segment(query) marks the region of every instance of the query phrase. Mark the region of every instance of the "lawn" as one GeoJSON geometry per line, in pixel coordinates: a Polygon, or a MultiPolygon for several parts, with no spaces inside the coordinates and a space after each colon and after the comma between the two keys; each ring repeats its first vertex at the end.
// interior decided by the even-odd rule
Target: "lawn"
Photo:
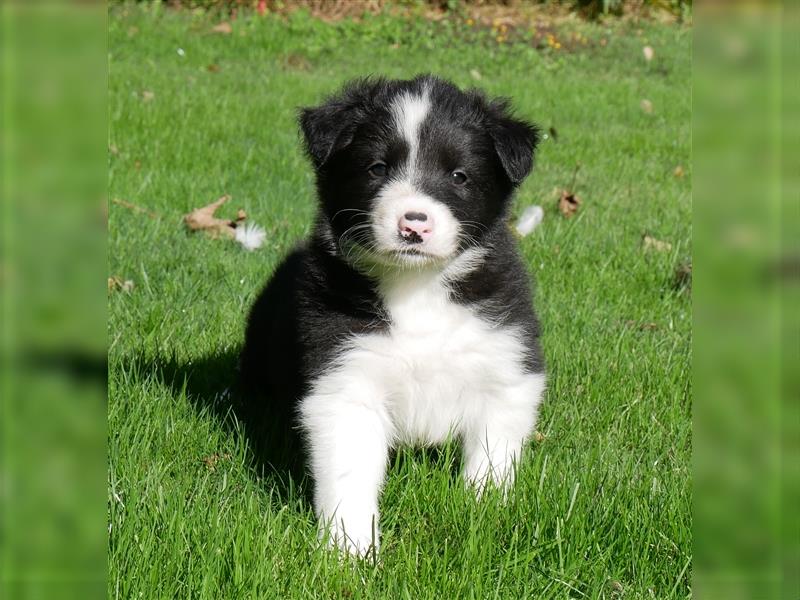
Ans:
{"type": "Polygon", "coordinates": [[[210,31],[220,21],[202,13],[116,7],[109,15],[109,276],[134,282],[131,290],[109,290],[109,462],[108,505],[109,596],[115,598],[571,598],[594,597],[666,598],[691,596],[691,293],[675,283],[675,269],[691,255],[690,29],[681,26],[625,21],[597,24],[569,21],[552,30],[555,40],[536,49],[523,33],[502,35],[463,23],[406,22],[389,16],[329,25],[301,14],[289,20],[245,15],[231,21],[231,33],[210,31]],[[317,545],[314,517],[295,481],[255,471],[245,437],[226,409],[248,306],[285,253],[308,232],[316,204],[311,170],[301,151],[295,118],[296,107],[315,103],[347,79],[372,73],[405,77],[427,71],[513,99],[520,115],[538,122],[549,134],[538,150],[536,169],[516,195],[513,219],[530,203],[545,206],[544,223],[519,243],[536,282],[536,304],[543,323],[549,385],[536,436],[520,469],[517,485],[505,504],[494,494],[477,502],[453,471],[459,457],[454,444],[440,453],[401,451],[393,458],[382,503],[383,543],[378,562],[348,563],[317,545]],[[239,207],[268,231],[266,246],[250,254],[231,242],[185,231],[182,215],[227,193],[233,197],[222,216],[233,217],[239,207]],[[577,192],[583,202],[573,218],[562,217],[557,206],[561,189],[577,192]],[[655,50],[651,62],[641,52],[647,44],[655,50]],[[666,244],[644,244],[644,234],[666,244]]]}

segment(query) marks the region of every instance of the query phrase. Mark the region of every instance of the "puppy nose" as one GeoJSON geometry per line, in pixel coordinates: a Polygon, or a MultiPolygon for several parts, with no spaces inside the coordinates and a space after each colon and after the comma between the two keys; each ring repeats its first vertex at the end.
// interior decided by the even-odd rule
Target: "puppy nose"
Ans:
{"type": "Polygon", "coordinates": [[[412,212],[406,212],[398,222],[398,230],[401,237],[405,242],[412,244],[422,243],[431,237],[433,230],[433,219],[424,213],[410,211],[412,212]]]}

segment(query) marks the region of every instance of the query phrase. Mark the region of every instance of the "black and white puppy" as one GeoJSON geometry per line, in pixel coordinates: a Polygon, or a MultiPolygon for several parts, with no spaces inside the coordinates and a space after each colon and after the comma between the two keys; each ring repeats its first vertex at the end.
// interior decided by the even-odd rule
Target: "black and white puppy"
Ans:
{"type": "Polygon", "coordinates": [[[303,110],[299,119],[316,173],[320,209],[311,238],[282,263],[251,310],[241,364],[244,380],[253,394],[254,410],[286,432],[299,430],[314,484],[314,503],[323,534],[345,551],[363,555],[378,539],[378,503],[391,447],[438,444],[453,435],[463,443],[465,479],[479,491],[488,483],[504,488],[512,482],[514,465],[534,427],[545,384],[537,320],[533,311],[529,278],[506,223],[512,193],[530,171],[538,137],[536,128],[511,116],[506,100],[489,100],[479,91],[462,91],[450,83],[429,75],[407,81],[372,79],[353,82],[320,106],[303,110]]]}

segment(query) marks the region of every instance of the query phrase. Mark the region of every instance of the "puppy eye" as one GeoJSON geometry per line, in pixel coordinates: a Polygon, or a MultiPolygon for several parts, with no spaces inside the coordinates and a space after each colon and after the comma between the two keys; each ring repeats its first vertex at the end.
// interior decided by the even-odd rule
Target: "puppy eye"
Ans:
{"type": "Polygon", "coordinates": [[[386,176],[388,172],[388,166],[384,163],[378,162],[370,166],[368,170],[370,174],[376,177],[380,177],[381,178],[386,176]]]}
{"type": "Polygon", "coordinates": [[[452,172],[450,177],[452,182],[457,185],[463,185],[467,181],[467,177],[465,173],[457,170],[452,172]]]}

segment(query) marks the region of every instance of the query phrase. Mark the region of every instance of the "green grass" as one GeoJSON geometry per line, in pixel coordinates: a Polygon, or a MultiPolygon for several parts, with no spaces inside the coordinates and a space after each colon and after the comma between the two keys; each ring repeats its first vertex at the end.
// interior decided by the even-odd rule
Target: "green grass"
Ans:
{"type": "Polygon", "coordinates": [[[690,296],[672,286],[674,267],[690,255],[690,31],[655,25],[571,25],[591,41],[574,52],[532,49],[524,43],[496,44],[491,34],[454,25],[408,24],[382,17],[328,26],[300,14],[288,22],[247,17],[234,21],[232,35],[208,34],[211,23],[204,15],[121,7],[109,17],[110,113],[109,194],[150,210],[154,216],[109,204],[109,275],[134,281],[133,291],[109,293],[109,595],[114,598],[474,598],[685,597],[691,594],[690,296]],[[318,546],[312,513],[297,491],[269,476],[261,479],[251,468],[247,446],[220,393],[229,385],[248,305],[282,257],[308,231],[314,208],[313,175],[300,150],[294,108],[315,103],[350,77],[373,73],[406,77],[425,70],[514,99],[520,114],[558,132],[540,146],[535,171],[516,197],[514,215],[533,202],[546,206],[545,221],[520,246],[538,282],[536,301],[544,327],[543,343],[551,379],[538,428],[544,438],[532,443],[507,504],[492,495],[478,503],[452,471],[457,447],[438,454],[401,451],[391,466],[382,503],[383,545],[378,563],[350,564],[318,546]],[[231,243],[185,232],[180,215],[225,193],[233,194],[226,215],[241,207],[270,233],[266,247],[250,254],[231,243]],[[569,185],[577,161],[582,165],[575,188],[584,201],[576,218],[566,220],[556,211],[557,189],[569,185]],[[643,251],[643,233],[672,244],[670,251],[643,251]],[[640,48],[653,45],[657,58],[646,64],[640,48]],[[653,103],[652,115],[640,109],[644,97],[653,103]],[[674,177],[675,166],[683,165],[686,177],[674,177]]]}

